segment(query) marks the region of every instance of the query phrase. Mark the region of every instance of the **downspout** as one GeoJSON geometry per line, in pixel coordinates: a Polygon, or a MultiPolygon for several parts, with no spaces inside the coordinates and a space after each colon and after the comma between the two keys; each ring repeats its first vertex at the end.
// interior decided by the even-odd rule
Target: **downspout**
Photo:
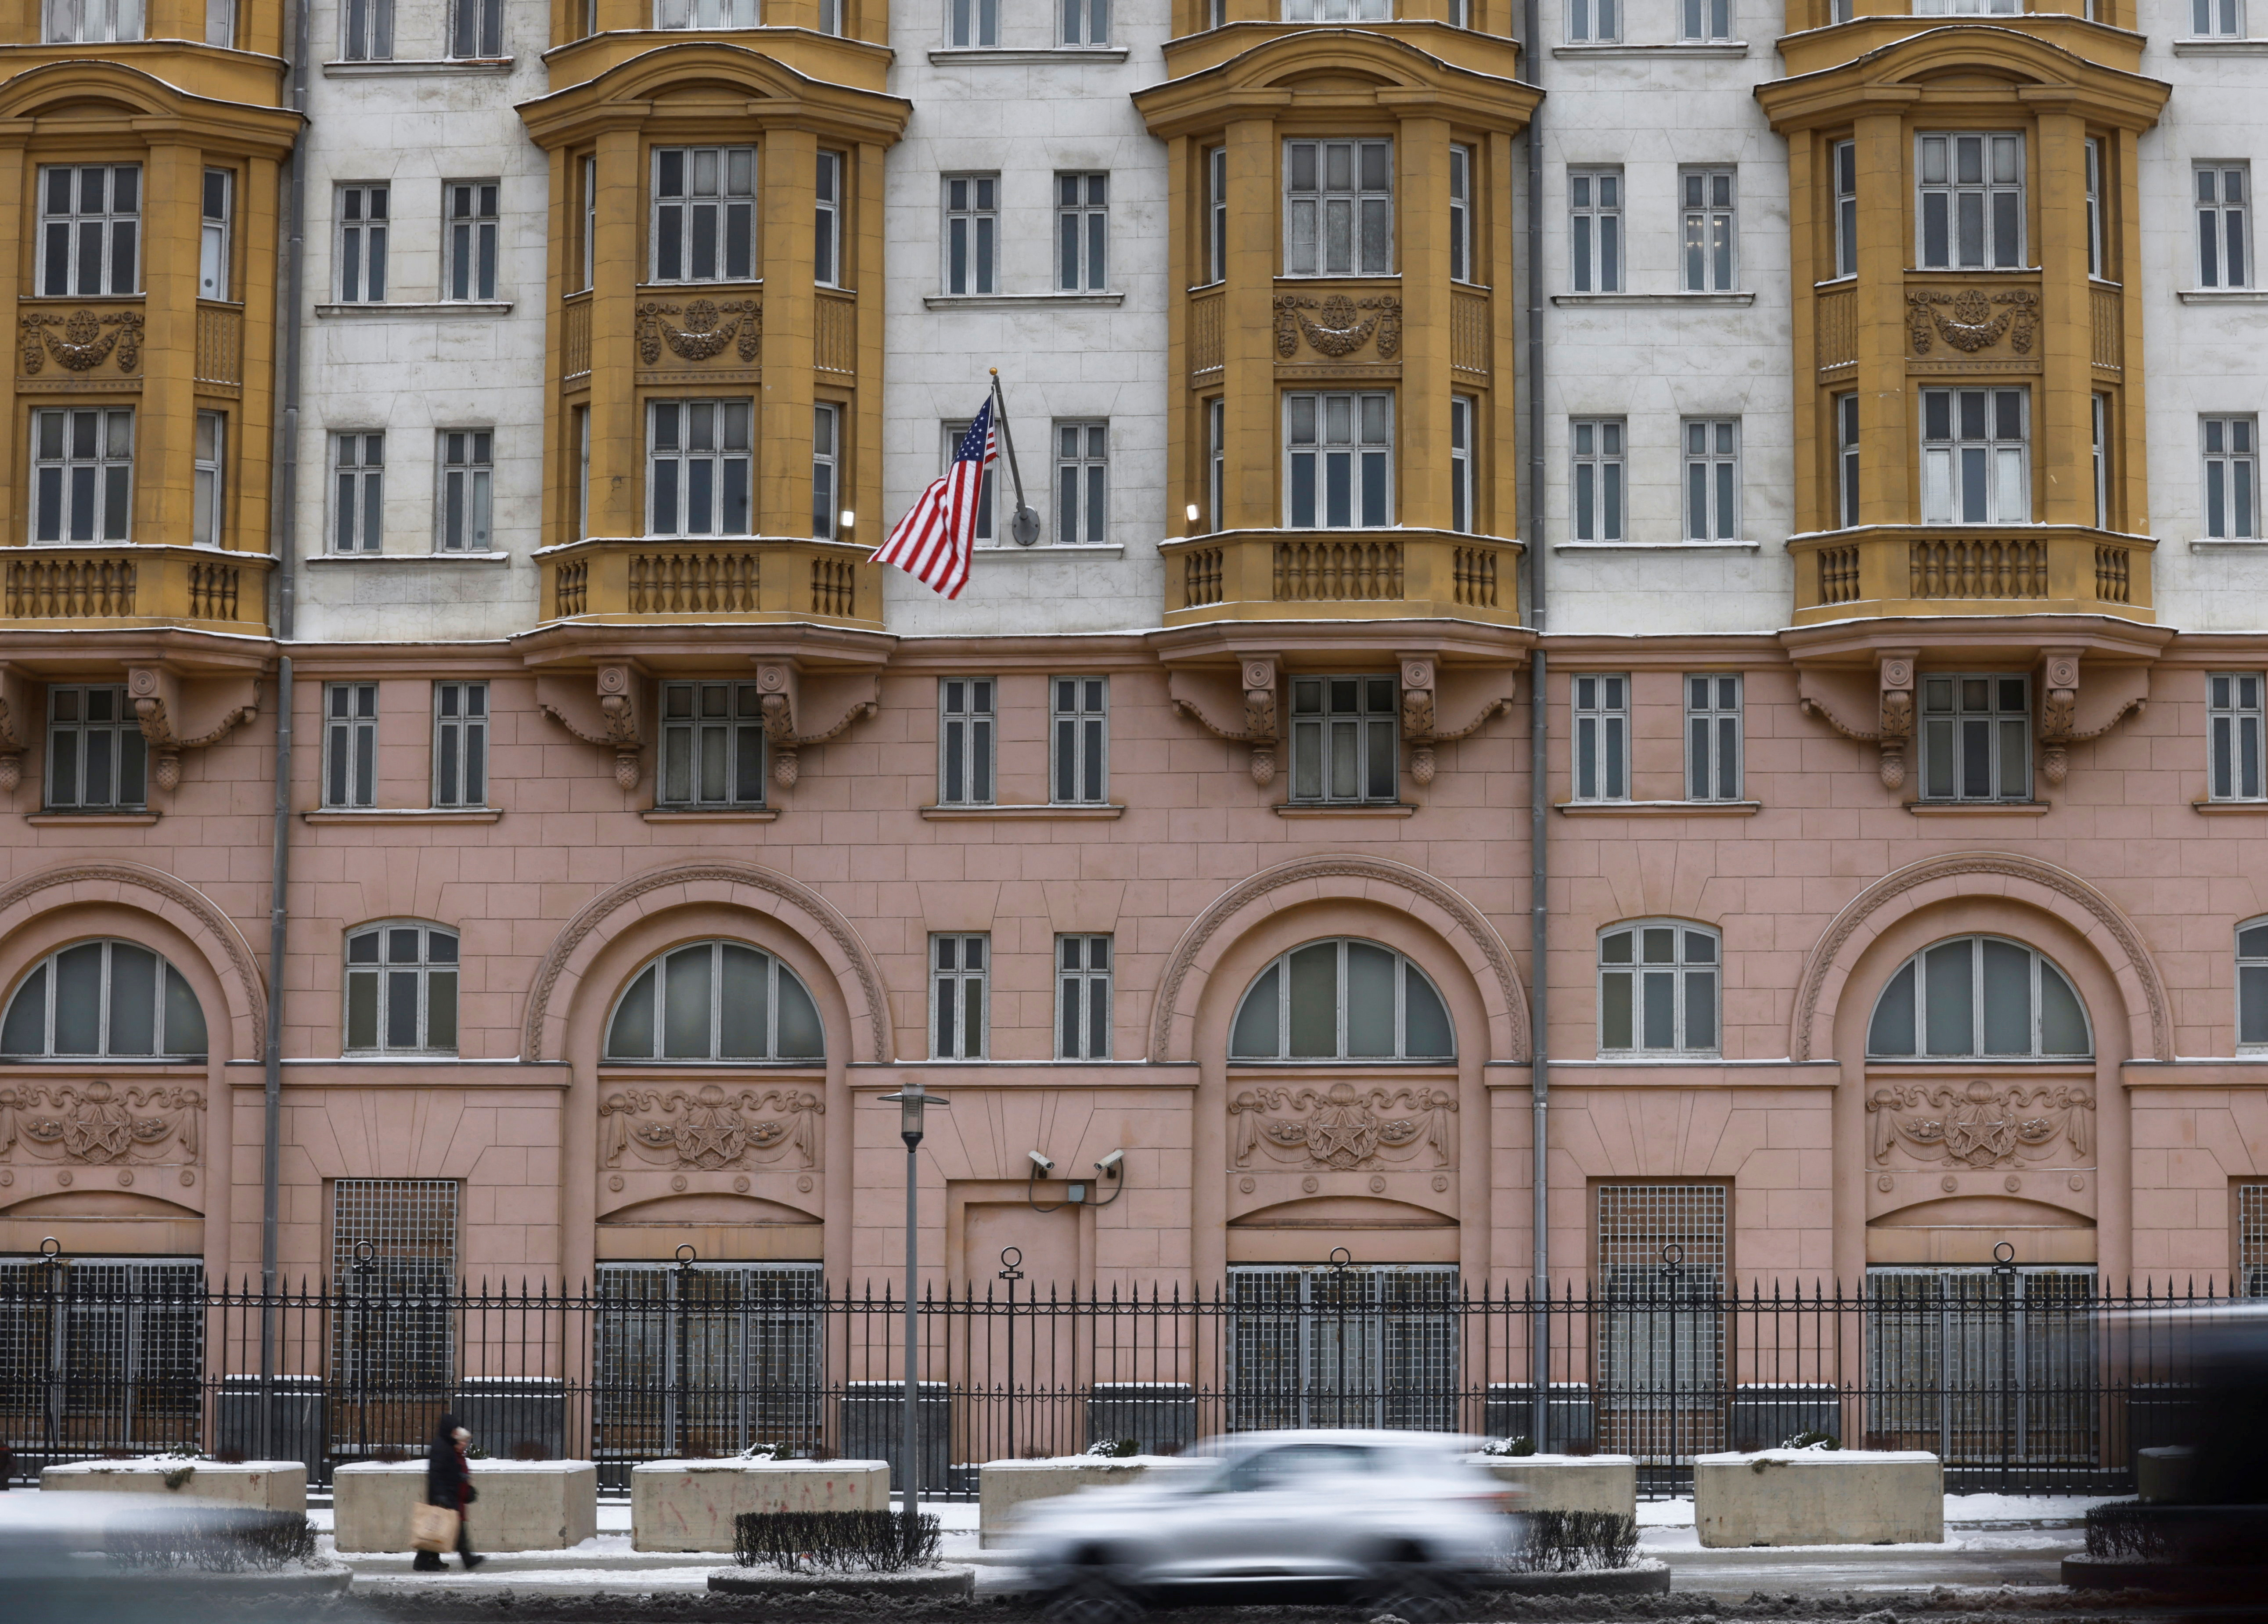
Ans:
{"type": "MultiPolygon", "coordinates": [[[[1548,1108],[1550,1086],[1548,1008],[1549,932],[1547,656],[1545,650],[1547,549],[1544,519],[1544,336],[1543,165],[1540,144],[1541,100],[1529,116],[1526,135],[1526,339],[1522,361],[1527,386],[1528,429],[1523,530],[1529,571],[1524,616],[1535,639],[1530,655],[1530,994],[1532,1192],[1531,1371],[1533,1416],[1531,1436],[1538,1451],[1548,1451],[1550,1391],[1548,1108]]],[[[1539,0],[1523,0],[1523,79],[1542,90],[1539,0]]]]}
{"type": "MultiPolygon", "coordinates": [[[[284,286],[278,307],[280,410],[276,417],[270,528],[276,563],[276,635],[280,647],[288,648],[295,631],[297,516],[305,248],[308,0],[295,0],[289,41],[291,107],[301,119],[291,151],[286,179],[284,286]]],[[[261,1377],[269,1425],[273,1429],[280,1189],[280,1101],[284,993],[287,963],[290,789],[292,774],[293,664],[288,653],[278,659],[276,686],[269,983],[264,1053],[261,1253],[261,1377]]]]}

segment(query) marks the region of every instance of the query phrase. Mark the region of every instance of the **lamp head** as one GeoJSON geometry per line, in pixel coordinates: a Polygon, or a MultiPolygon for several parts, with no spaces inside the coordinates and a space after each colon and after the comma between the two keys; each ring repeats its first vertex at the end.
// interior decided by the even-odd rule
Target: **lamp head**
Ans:
{"type": "Polygon", "coordinates": [[[945,1096],[926,1091],[917,1083],[912,1083],[897,1092],[879,1096],[883,1103],[895,1103],[901,1105],[901,1136],[910,1154],[917,1148],[924,1135],[924,1111],[929,1106],[946,1107],[950,1104],[945,1096]]]}

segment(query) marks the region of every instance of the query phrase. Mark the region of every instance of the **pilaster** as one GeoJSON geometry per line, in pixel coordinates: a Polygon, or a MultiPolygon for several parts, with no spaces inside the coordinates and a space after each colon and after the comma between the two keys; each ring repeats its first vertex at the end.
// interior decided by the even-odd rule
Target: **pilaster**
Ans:
{"type": "Polygon", "coordinates": [[[1450,130],[1446,119],[1405,115],[1398,132],[1401,193],[1396,248],[1402,274],[1403,371],[1395,429],[1400,469],[1395,509],[1402,525],[1447,528],[1451,516],[1448,451],[1451,396],[1451,306],[1447,219],[1450,130]]]}
{"type": "Polygon", "coordinates": [[[151,141],[142,175],[143,283],[145,293],[143,380],[136,422],[133,540],[186,545],[190,542],[196,336],[202,161],[201,150],[179,139],[151,141]]]}
{"type": "Polygon", "coordinates": [[[1907,146],[1901,106],[1871,110],[1854,122],[1858,176],[1857,368],[1860,432],[1860,519],[1865,523],[1905,523],[1913,513],[1911,434],[1904,363],[1904,272],[1910,255],[1907,199],[1907,146]]]}
{"type": "Polygon", "coordinates": [[[804,535],[810,526],[813,384],[816,317],[813,252],[817,137],[808,130],[783,129],[770,131],[760,151],[763,333],[761,395],[756,407],[756,501],[752,527],[758,535],[804,535]]]}
{"type": "Polygon", "coordinates": [[[590,479],[588,529],[593,535],[627,536],[643,534],[641,459],[644,434],[635,383],[634,312],[644,247],[643,208],[644,157],[638,131],[633,127],[603,130],[597,143],[597,201],[591,307],[590,479]]]}
{"type": "Polygon", "coordinates": [[[1226,475],[1222,528],[1262,528],[1275,525],[1278,512],[1278,411],[1274,378],[1271,308],[1278,244],[1277,138],[1271,120],[1247,117],[1228,124],[1228,262],[1222,327],[1224,393],[1228,402],[1225,432],[1226,475]]]}
{"type": "Polygon", "coordinates": [[[2035,478],[2041,521],[2091,525],[2095,521],[2092,474],[2092,336],[2087,255],[2084,123],[2071,108],[2041,108],[2038,119],[2039,201],[2034,256],[2043,273],[2041,292],[2042,385],[2035,409],[2034,443],[2039,464],[2035,478]]]}

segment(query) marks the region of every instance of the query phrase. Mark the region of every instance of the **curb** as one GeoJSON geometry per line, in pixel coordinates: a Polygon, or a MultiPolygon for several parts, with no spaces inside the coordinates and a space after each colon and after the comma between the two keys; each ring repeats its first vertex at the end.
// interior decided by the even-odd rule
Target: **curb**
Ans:
{"type": "Polygon", "coordinates": [[[1668,1565],[1659,1561],[1646,1561],[1624,1569],[1564,1572],[1507,1572],[1489,1574],[1476,1583],[1476,1590],[1528,1596],[1550,1597],[1587,1595],[1620,1596],[1668,1593],[1671,1588],[1672,1572],[1668,1565]]]}
{"type": "Polygon", "coordinates": [[[2212,1594],[2251,1598],[2268,1591],[2268,1565],[2205,1567],[2182,1563],[2123,1561],[2078,1554],[2064,1558],[2061,1566],[2062,1583],[2068,1588],[2085,1590],[2135,1590],[2195,1595],[2212,1594]]]}
{"type": "Polygon", "coordinates": [[[884,1596],[910,1598],[965,1597],[974,1593],[975,1570],[967,1565],[947,1565],[936,1569],[895,1574],[828,1574],[806,1575],[759,1571],[735,1568],[712,1571],[707,1582],[708,1591],[718,1593],[774,1596],[814,1594],[884,1596]]]}

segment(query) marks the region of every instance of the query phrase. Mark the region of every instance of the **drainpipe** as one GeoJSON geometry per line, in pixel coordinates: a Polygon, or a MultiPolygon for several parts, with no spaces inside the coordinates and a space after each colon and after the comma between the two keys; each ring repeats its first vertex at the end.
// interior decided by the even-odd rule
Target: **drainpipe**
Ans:
{"type": "MultiPolygon", "coordinates": [[[[305,247],[308,0],[295,0],[286,47],[291,64],[290,104],[302,120],[291,152],[286,178],[284,285],[278,307],[280,410],[275,432],[271,528],[276,565],[276,636],[287,649],[295,631],[297,513],[305,247]]],[[[261,1256],[261,1378],[270,1429],[273,1424],[279,1204],[281,1054],[288,930],[289,826],[292,754],[293,665],[288,653],[279,655],[276,685],[269,985],[264,1052],[261,1256]]]]}
{"type": "MultiPolygon", "coordinates": [[[[1531,1041],[1532,1251],[1531,1370],[1533,1417],[1530,1435],[1539,1451],[1547,1450],[1550,1377],[1549,1236],[1548,818],[1549,815],[1547,658],[1542,641],[1546,624],[1547,547],[1544,520],[1544,334],[1543,166],[1540,140],[1542,109],[1539,102],[1526,129],[1526,339],[1522,360],[1527,385],[1528,426],[1523,528],[1529,572],[1524,618],[1536,638],[1530,656],[1531,1041]]],[[[1522,74],[1525,83],[1542,90],[1539,0],[1523,0],[1522,74]]]]}

